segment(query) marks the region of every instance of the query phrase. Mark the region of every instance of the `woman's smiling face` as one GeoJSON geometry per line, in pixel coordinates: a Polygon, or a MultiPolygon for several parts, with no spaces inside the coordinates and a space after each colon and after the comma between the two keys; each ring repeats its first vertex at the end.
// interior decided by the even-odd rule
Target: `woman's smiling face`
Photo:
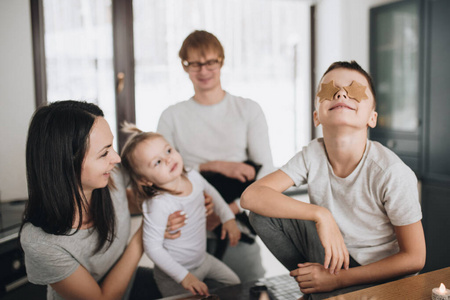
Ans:
{"type": "Polygon", "coordinates": [[[81,180],[83,191],[86,195],[92,193],[93,189],[103,188],[108,184],[110,173],[117,163],[121,161],[119,156],[112,146],[113,142],[113,135],[107,122],[103,117],[97,117],[92,127],[88,142],[89,144],[85,157],[82,164],[81,175],[81,180]]]}

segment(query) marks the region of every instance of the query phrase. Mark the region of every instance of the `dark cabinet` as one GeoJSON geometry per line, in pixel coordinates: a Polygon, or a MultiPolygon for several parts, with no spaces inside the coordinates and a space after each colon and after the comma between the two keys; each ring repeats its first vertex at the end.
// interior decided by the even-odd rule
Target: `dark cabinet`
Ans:
{"type": "Polygon", "coordinates": [[[424,272],[450,266],[450,59],[448,55],[450,48],[450,0],[434,0],[426,2],[426,22],[425,72],[426,76],[424,84],[425,88],[424,96],[425,100],[425,116],[423,142],[423,158],[424,164],[422,180],[422,197],[423,221],[427,246],[427,260],[424,272]]]}
{"type": "Polygon", "coordinates": [[[423,272],[450,266],[450,56],[450,0],[413,0],[396,2],[371,9],[370,38],[370,71],[374,78],[375,89],[377,94],[377,110],[379,114],[379,123],[376,128],[369,131],[371,139],[379,141],[397,153],[401,159],[413,169],[421,183],[421,201],[423,213],[423,223],[427,247],[427,261],[423,272]]]}
{"type": "Polygon", "coordinates": [[[370,131],[370,139],[378,141],[392,150],[398,155],[420,176],[422,167],[420,162],[422,135],[422,109],[423,103],[421,81],[423,54],[423,49],[421,44],[423,40],[423,1],[409,1],[397,2],[371,9],[370,14],[370,72],[373,78],[376,92],[378,119],[378,125],[370,131]]]}

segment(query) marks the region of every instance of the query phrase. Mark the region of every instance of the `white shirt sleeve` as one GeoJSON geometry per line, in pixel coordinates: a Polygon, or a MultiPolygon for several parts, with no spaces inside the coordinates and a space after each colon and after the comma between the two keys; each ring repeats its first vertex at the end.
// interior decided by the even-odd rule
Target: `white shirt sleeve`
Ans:
{"type": "Polygon", "coordinates": [[[204,190],[207,194],[211,196],[214,204],[214,211],[220,218],[222,224],[223,224],[231,219],[235,219],[234,213],[231,210],[229,206],[217,190],[205,179],[198,173],[197,173],[204,186],[204,190]]]}
{"type": "Polygon", "coordinates": [[[268,127],[265,116],[260,105],[255,102],[250,102],[254,104],[251,108],[252,112],[251,118],[248,125],[248,155],[250,160],[256,163],[262,164],[262,167],[258,174],[257,179],[259,179],[270,173],[274,171],[273,161],[272,156],[269,139],[268,131],[268,127]]]}
{"type": "Polygon", "coordinates": [[[172,211],[173,209],[167,207],[165,202],[162,198],[158,200],[148,200],[144,203],[143,214],[144,218],[143,235],[144,251],[148,256],[161,270],[172,278],[179,284],[188,274],[188,270],[175,260],[163,246],[165,232],[167,224],[168,216],[176,210],[172,211]]]}

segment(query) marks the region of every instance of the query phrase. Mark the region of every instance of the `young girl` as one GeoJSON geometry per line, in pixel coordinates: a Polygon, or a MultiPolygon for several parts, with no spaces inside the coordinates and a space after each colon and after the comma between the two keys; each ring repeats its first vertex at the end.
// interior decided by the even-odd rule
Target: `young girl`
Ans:
{"type": "Polygon", "coordinates": [[[202,282],[206,277],[228,285],[237,284],[241,281],[235,273],[219,260],[206,253],[206,217],[204,203],[204,192],[212,196],[215,213],[219,215],[223,226],[221,238],[229,237],[231,247],[236,245],[240,238],[240,232],[236,224],[233,213],[217,191],[196,171],[185,172],[181,155],[159,134],[150,132],[142,132],[133,125],[126,124],[124,128],[125,132],[134,132],[125,145],[122,152],[122,165],[129,174],[131,187],[139,199],[146,199],[142,206],[144,218],[144,251],[155,263],[155,279],[160,290],[164,297],[180,294],[188,290],[194,294],[208,295],[208,287],[202,282]],[[163,240],[168,216],[179,209],[189,215],[189,222],[183,229],[181,236],[175,240],[163,240]]]}

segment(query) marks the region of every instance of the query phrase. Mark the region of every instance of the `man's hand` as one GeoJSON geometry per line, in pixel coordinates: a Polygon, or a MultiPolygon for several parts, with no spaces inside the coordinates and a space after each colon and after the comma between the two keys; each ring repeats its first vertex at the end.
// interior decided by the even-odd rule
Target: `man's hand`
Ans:
{"type": "Polygon", "coordinates": [[[339,275],[332,274],[320,264],[316,263],[305,263],[303,264],[298,264],[299,268],[294,270],[290,272],[290,276],[292,276],[297,281],[300,288],[301,292],[307,294],[321,292],[327,292],[335,290],[339,288],[339,275]]]}
{"type": "Polygon", "coordinates": [[[241,233],[236,223],[235,219],[231,219],[224,223],[222,226],[221,238],[222,240],[226,238],[227,234],[230,242],[230,245],[233,246],[237,245],[241,237],[241,233]]]}
{"type": "Polygon", "coordinates": [[[200,171],[210,171],[222,174],[230,178],[233,178],[243,182],[249,181],[255,179],[256,174],[254,167],[242,162],[215,161],[211,161],[204,164],[200,165],[200,171]]]}
{"type": "Polygon", "coordinates": [[[211,215],[207,216],[207,222],[206,226],[208,231],[212,231],[218,226],[222,223],[221,222],[220,218],[217,214],[213,213],[211,215]]]}
{"type": "Polygon", "coordinates": [[[193,295],[199,294],[200,295],[209,296],[209,293],[207,285],[203,282],[197,279],[192,273],[188,273],[184,279],[182,280],[181,284],[185,289],[190,291],[193,295]]]}

